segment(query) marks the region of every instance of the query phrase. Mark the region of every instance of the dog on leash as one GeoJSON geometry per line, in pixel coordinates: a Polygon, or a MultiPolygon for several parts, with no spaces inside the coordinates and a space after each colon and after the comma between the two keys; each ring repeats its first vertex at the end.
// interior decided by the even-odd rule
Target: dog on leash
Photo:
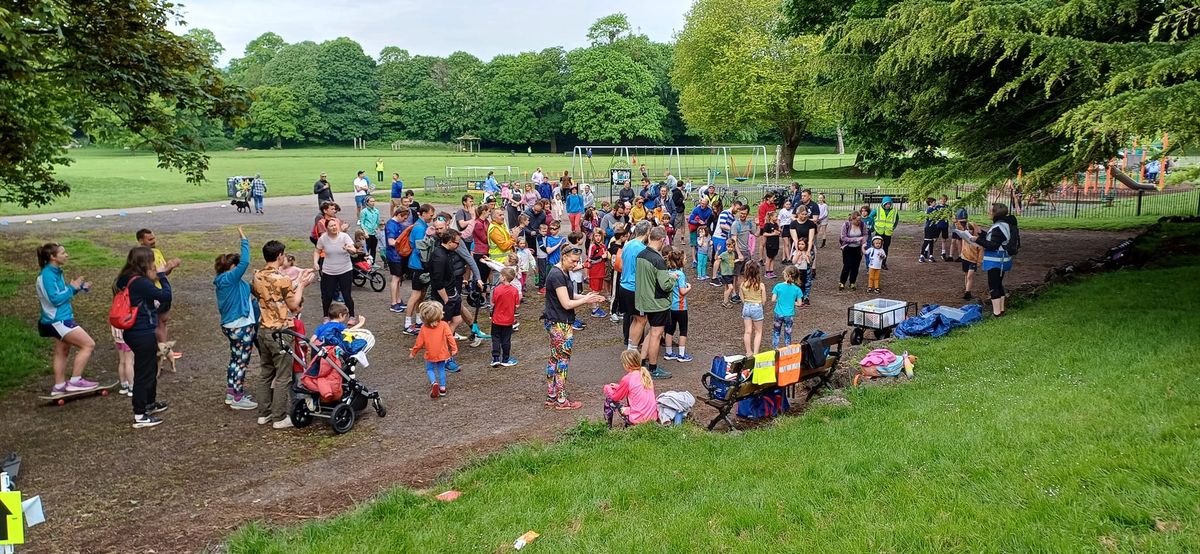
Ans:
{"type": "Polygon", "coordinates": [[[250,205],[248,201],[244,199],[240,198],[234,198],[231,202],[231,204],[235,205],[238,213],[250,213],[250,205]]]}
{"type": "Polygon", "coordinates": [[[172,374],[177,372],[176,361],[177,358],[173,350],[176,341],[158,342],[158,357],[160,372],[164,366],[163,361],[167,362],[167,366],[172,374]]]}

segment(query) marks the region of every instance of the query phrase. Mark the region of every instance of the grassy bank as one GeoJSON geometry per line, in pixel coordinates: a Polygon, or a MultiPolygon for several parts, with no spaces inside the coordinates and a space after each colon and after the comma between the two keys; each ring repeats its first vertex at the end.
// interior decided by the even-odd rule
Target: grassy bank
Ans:
{"type": "Polygon", "coordinates": [[[532,547],[541,552],[617,552],[748,551],[772,544],[785,551],[1130,551],[1183,552],[1200,550],[1200,457],[1200,384],[1192,362],[1200,357],[1200,286],[1194,257],[1183,267],[1106,274],[1054,289],[1005,319],[988,321],[939,340],[914,340],[898,345],[919,355],[916,380],[906,385],[849,391],[852,407],[817,407],[804,416],[784,418],[768,428],[735,436],[684,429],[645,428],[610,433],[585,424],[560,444],[521,446],[474,464],[434,490],[459,489],[464,497],[449,504],[397,489],[346,515],[301,527],[275,530],[249,525],[231,537],[230,552],[497,551],[530,528],[544,535],[532,547]]]}

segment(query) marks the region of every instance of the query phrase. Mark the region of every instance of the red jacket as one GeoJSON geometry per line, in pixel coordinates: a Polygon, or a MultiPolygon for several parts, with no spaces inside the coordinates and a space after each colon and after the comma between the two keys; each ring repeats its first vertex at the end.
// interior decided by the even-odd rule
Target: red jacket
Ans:
{"type": "Polygon", "coordinates": [[[515,286],[501,284],[493,289],[492,298],[493,307],[492,314],[492,322],[498,325],[510,326],[515,323],[515,311],[520,299],[519,291],[515,286]]]}

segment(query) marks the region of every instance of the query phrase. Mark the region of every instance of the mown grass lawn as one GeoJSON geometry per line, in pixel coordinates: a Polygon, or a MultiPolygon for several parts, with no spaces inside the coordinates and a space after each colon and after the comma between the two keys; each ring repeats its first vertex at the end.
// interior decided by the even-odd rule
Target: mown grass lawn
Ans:
{"type": "Polygon", "coordinates": [[[277,531],[254,523],[231,537],[230,552],[473,552],[501,550],[527,529],[543,534],[530,548],[538,552],[680,552],[684,551],[883,552],[1104,551],[1185,552],[1200,550],[1200,378],[1196,368],[1200,353],[1200,285],[1195,278],[1200,262],[1193,257],[1182,267],[1105,274],[1054,289],[1004,319],[988,321],[940,340],[913,340],[893,345],[919,355],[916,379],[909,384],[848,391],[852,407],[821,407],[742,435],[707,433],[694,427],[607,432],[585,423],[560,444],[520,446],[472,465],[425,495],[399,488],[339,518],[277,531]],[[437,502],[432,494],[451,488],[464,492],[454,503],[437,502]]]}

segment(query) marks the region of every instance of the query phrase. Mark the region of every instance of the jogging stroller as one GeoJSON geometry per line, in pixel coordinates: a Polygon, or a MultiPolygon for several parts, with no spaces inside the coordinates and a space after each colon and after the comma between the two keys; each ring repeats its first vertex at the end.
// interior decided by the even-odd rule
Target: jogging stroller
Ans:
{"type": "Polygon", "coordinates": [[[281,346],[281,350],[290,355],[305,369],[300,379],[293,380],[289,416],[293,425],[298,428],[307,427],[315,417],[327,419],[335,433],[341,434],[352,430],[360,412],[371,404],[379,417],[385,417],[387,412],[376,390],[369,389],[358,380],[355,371],[356,366],[367,366],[366,354],[374,344],[374,338],[368,330],[353,330],[355,345],[361,340],[364,344],[353,354],[341,346],[301,335],[288,329],[273,332],[271,337],[281,346]]]}
{"type": "Polygon", "coordinates": [[[367,255],[362,255],[354,260],[352,281],[355,286],[362,287],[369,283],[372,290],[376,292],[380,292],[384,290],[387,281],[381,271],[372,263],[374,261],[367,255]]]}

